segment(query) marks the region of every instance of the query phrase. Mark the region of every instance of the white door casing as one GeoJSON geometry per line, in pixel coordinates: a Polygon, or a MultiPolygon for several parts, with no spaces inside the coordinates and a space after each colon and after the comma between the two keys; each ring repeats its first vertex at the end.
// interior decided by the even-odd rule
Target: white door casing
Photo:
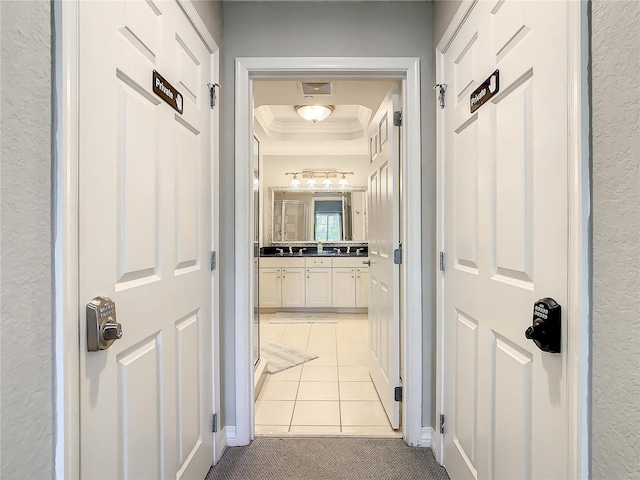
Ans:
{"type": "Polygon", "coordinates": [[[372,379],[392,427],[397,430],[400,425],[400,402],[395,400],[395,388],[400,387],[400,318],[399,265],[394,263],[394,251],[399,245],[399,191],[399,142],[398,127],[394,127],[394,112],[398,110],[398,99],[397,86],[393,86],[388,92],[371,122],[368,130],[370,163],[368,183],[369,241],[369,270],[370,300],[368,313],[370,337],[369,371],[372,379]]]}
{"type": "MultiPolygon", "coordinates": [[[[402,222],[405,257],[412,257],[412,262],[405,265],[402,272],[402,282],[408,287],[403,290],[401,302],[403,306],[401,313],[404,340],[403,359],[404,370],[403,433],[406,442],[411,445],[425,445],[422,434],[422,364],[420,360],[422,352],[422,269],[421,232],[420,211],[421,122],[420,111],[420,63],[418,58],[388,57],[259,57],[236,59],[235,92],[235,158],[244,160],[250,156],[253,120],[252,79],[257,78],[298,78],[302,75],[339,75],[356,79],[380,77],[396,79],[402,83],[404,124],[402,131],[402,169],[406,174],[403,179],[403,215],[413,220],[402,222]]],[[[236,388],[234,437],[228,436],[229,445],[247,445],[253,437],[253,382],[251,330],[252,305],[247,302],[246,293],[252,289],[251,261],[253,249],[250,226],[253,173],[248,161],[238,160],[235,164],[235,232],[236,237],[235,276],[235,382],[236,388]]]]}
{"type": "Polygon", "coordinates": [[[443,49],[440,81],[447,84],[445,111],[441,112],[443,166],[442,221],[446,268],[443,275],[444,391],[442,407],[446,420],[444,461],[451,478],[571,478],[567,384],[568,370],[567,339],[569,284],[568,274],[569,142],[569,109],[567,54],[567,8],[564,2],[478,2],[443,49]],[[549,295],[563,306],[562,354],[544,353],[523,336],[531,321],[534,301],[549,295]],[[476,112],[470,113],[469,94],[498,68],[500,72],[500,91],[476,112]]]}
{"type": "Polygon", "coordinates": [[[213,222],[211,139],[215,137],[207,87],[214,70],[211,45],[194,26],[192,6],[171,1],[143,2],[82,2],[79,6],[79,187],[80,417],[80,476],[84,478],[202,478],[213,461],[211,418],[213,407],[212,297],[216,296],[208,258],[216,235],[213,222]],[[86,352],[85,304],[99,294],[113,298],[124,335],[106,351],[86,352]],[[150,90],[154,68],[183,95],[184,115],[178,114],[150,90]]]}

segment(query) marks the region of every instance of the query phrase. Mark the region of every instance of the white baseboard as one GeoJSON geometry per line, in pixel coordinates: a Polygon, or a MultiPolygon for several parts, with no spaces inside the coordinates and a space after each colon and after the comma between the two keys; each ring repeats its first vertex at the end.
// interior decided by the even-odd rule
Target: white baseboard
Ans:
{"type": "Polygon", "coordinates": [[[416,446],[427,448],[433,448],[432,445],[432,439],[434,434],[434,430],[430,427],[422,427],[421,434],[420,443],[416,446]]]}
{"type": "Polygon", "coordinates": [[[226,432],[227,444],[230,448],[231,447],[239,446],[237,437],[236,432],[236,427],[235,425],[233,426],[226,426],[225,428],[226,432]]]}

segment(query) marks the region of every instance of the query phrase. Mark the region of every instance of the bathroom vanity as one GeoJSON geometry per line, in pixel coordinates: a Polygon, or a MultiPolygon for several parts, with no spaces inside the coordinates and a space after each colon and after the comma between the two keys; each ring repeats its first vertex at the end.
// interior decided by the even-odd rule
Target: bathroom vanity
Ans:
{"type": "Polygon", "coordinates": [[[366,309],[368,305],[369,279],[367,250],[365,245],[333,246],[325,245],[319,254],[317,246],[306,246],[266,247],[262,249],[259,264],[260,308],[284,310],[289,309],[322,309],[326,311],[338,311],[338,309],[366,309]]]}

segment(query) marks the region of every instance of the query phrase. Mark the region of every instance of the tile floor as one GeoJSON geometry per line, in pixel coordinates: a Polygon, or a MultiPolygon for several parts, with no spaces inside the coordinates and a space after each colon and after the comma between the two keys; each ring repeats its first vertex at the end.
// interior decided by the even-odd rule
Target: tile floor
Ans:
{"type": "Polygon", "coordinates": [[[256,435],[328,435],[401,437],[401,432],[391,428],[368,372],[367,340],[368,336],[368,320],[366,314],[332,314],[286,313],[266,314],[261,315],[261,334],[263,338],[269,338],[318,355],[319,358],[276,374],[268,374],[255,405],[256,435]],[[287,323],[302,316],[308,320],[319,320],[324,323],[287,323]]]}

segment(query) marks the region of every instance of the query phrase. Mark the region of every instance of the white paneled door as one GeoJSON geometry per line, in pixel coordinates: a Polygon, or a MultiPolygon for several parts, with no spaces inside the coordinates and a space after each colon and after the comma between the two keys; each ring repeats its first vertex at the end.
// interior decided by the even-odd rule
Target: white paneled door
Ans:
{"type": "MultiPolygon", "coordinates": [[[[444,187],[444,247],[446,258],[444,285],[445,391],[445,465],[452,479],[568,479],[566,353],[546,353],[525,337],[525,331],[531,324],[535,301],[550,296],[563,307],[567,307],[568,170],[567,2],[495,1],[477,2],[444,53],[444,79],[446,83],[444,187]],[[489,82],[486,95],[494,95],[472,114],[470,100],[472,93],[498,69],[499,81],[489,82]]],[[[561,347],[566,350],[566,336],[561,347]]]]}
{"type": "Polygon", "coordinates": [[[399,144],[398,127],[394,127],[394,112],[399,110],[397,86],[393,86],[387,94],[368,129],[370,162],[368,186],[369,220],[369,280],[370,288],[369,305],[370,339],[369,372],[392,427],[396,429],[400,427],[400,402],[395,400],[395,389],[400,386],[399,339],[399,265],[394,264],[394,251],[399,245],[399,144]]]}
{"type": "Polygon", "coordinates": [[[79,2],[80,128],[79,151],[80,298],[81,338],[80,397],[81,477],[111,479],[203,478],[212,462],[212,279],[209,258],[212,241],[211,143],[212,121],[207,84],[210,80],[213,56],[177,1],[137,1],[79,2]],[[113,298],[124,335],[107,350],[86,352],[85,304],[98,296],[113,298]],[[182,115],[152,91],[152,77],[154,69],[181,94],[182,115]]]}

